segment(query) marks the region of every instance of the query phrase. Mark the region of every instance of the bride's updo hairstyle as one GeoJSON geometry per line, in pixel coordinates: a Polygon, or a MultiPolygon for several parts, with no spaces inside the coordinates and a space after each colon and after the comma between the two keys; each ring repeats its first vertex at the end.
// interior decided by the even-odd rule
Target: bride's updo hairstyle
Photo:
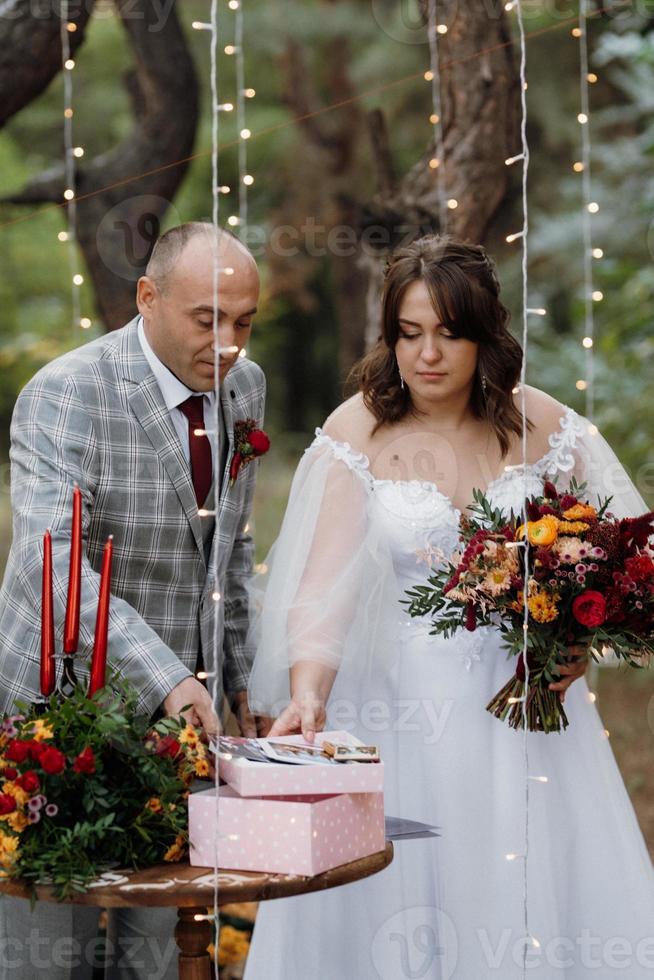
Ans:
{"type": "Polygon", "coordinates": [[[394,349],[401,334],[398,319],[402,299],[408,286],[418,280],[424,281],[441,322],[456,336],[478,343],[478,363],[471,398],[471,408],[476,418],[489,420],[494,429],[504,457],[508,453],[511,433],[522,435],[522,419],[513,401],[512,390],[519,381],[522,362],[522,347],[508,330],[510,314],[500,299],[500,287],[494,265],[482,246],[465,244],[447,236],[429,235],[395,251],[387,263],[382,299],[382,332],[378,343],[354,368],[350,377],[362,393],[365,404],[377,420],[374,432],[383,425],[396,423],[409,413],[415,413],[408,387],[402,388],[394,349]]]}

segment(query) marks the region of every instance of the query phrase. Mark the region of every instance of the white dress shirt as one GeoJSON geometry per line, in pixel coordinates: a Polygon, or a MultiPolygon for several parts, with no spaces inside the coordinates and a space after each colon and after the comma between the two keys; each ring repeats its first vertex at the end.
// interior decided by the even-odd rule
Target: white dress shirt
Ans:
{"type": "Polygon", "coordinates": [[[138,323],[138,336],[144,354],[157,381],[174,427],[179,437],[186,460],[190,463],[189,428],[188,418],[177,407],[192,395],[204,396],[203,406],[206,432],[214,455],[216,443],[216,415],[215,411],[216,397],[215,391],[199,393],[193,391],[180,381],[155,354],[148,342],[145,332],[142,316],[138,323]]]}

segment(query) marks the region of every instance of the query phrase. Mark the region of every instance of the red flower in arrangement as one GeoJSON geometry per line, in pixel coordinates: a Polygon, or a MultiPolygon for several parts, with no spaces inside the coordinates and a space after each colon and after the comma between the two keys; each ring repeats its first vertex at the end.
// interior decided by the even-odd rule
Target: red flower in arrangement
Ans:
{"type": "Polygon", "coordinates": [[[575,506],[579,502],[577,497],[573,495],[569,494],[565,494],[560,500],[560,507],[562,512],[567,510],[575,506]]]}
{"type": "Polygon", "coordinates": [[[32,794],[38,791],[40,787],[40,783],[38,775],[34,771],[30,770],[16,778],[16,785],[17,785],[26,792],[32,794]]]}
{"type": "Polygon", "coordinates": [[[583,625],[589,628],[594,628],[602,624],[606,618],[606,598],[600,593],[593,590],[586,590],[574,599],[572,605],[572,613],[576,620],[583,625]]]}
{"type": "Polygon", "coordinates": [[[34,740],[32,740],[27,743],[29,756],[34,762],[39,762],[43,753],[48,747],[45,743],[34,740]]]}
{"type": "Polygon", "coordinates": [[[636,582],[642,582],[654,579],[654,563],[648,555],[640,554],[625,560],[625,568],[628,575],[636,582]]]}
{"type": "Polygon", "coordinates": [[[545,498],[552,500],[558,500],[558,492],[555,485],[550,481],[545,481],[543,489],[543,494],[545,498]]]}
{"type": "Polygon", "coordinates": [[[14,780],[17,775],[17,770],[13,767],[6,767],[0,771],[0,775],[5,779],[10,780],[14,780]]]}
{"type": "Polygon", "coordinates": [[[469,602],[467,606],[466,613],[466,619],[465,623],[466,629],[470,632],[474,632],[476,629],[476,618],[475,607],[473,602],[469,602]]]}
{"type": "Polygon", "coordinates": [[[637,549],[646,547],[650,536],[654,533],[654,512],[648,512],[647,514],[634,518],[628,518],[620,520],[620,534],[622,546],[627,554],[634,555],[637,549]]]}
{"type": "Polygon", "coordinates": [[[95,758],[92,748],[87,746],[75,759],[73,765],[73,769],[76,773],[85,774],[91,774],[95,773],[95,758]]]}
{"type": "Polygon", "coordinates": [[[19,764],[24,762],[28,756],[30,747],[30,743],[29,742],[12,739],[6,749],[4,754],[7,761],[15,762],[19,764]]]}
{"type": "Polygon", "coordinates": [[[256,423],[253,419],[237,420],[234,426],[234,442],[235,450],[230,465],[230,487],[234,485],[240,470],[259,457],[267,453],[270,448],[270,439],[264,431],[256,427],[256,423]]]}
{"type": "Polygon", "coordinates": [[[174,760],[178,756],[181,751],[181,746],[177,739],[170,733],[159,740],[154,749],[156,755],[162,757],[168,757],[174,760]]]}
{"type": "Polygon", "coordinates": [[[49,746],[41,753],[40,760],[40,765],[46,773],[53,775],[61,774],[65,768],[66,760],[64,754],[59,750],[53,746],[49,746]]]}
{"type": "Polygon", "coordinates": [[[15,798],[11,794],[2,793],[0,796],[0,815],[6,815],[15,811],[17,807],[15,798]]]}

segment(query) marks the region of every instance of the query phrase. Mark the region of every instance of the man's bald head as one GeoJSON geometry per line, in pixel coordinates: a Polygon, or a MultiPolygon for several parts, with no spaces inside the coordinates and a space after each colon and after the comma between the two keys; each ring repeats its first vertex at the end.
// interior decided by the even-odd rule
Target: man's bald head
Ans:
{"type": "MultiPolygon", "coordinates": [[[[188,222],[172,228],[163,234],[156,242],[147,265],[145,275],[151,279],[162,292],[166,290],[176,270],[187,256],[187,250],[196,254],[200,250],[211,249],[212,257],[214,244],[216,240],[214,226],[208,222],[188,222]]],[[[257,274],[256,262],[247,247],[230,232],[219,228],[217,236],[217,251],[221,269],[233,269],[233,274],[257,274]]]]}

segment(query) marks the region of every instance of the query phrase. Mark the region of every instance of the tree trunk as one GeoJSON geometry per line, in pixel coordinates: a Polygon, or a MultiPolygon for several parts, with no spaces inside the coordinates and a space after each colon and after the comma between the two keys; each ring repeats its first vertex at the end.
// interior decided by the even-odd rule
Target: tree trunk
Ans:
{"type": "MultiPolygon", "coordinates": [[[[136,68],[125,80],[132,100],[134,123],[129,134],[118,146],[77,169],[76,232],[95,291],[99,314],[109,329],[118,328],[135,315],[135,282],[144,270],[162,220],[185,173],[194,142],[198,110],[198,88],[194,68],[174,8],[161,23],[161,9],[150,0],[117,0],[116,5],[135,54],[136,68]]],[[[21,193],[6,199],[14,203],[62,202],[65,183],[63,164],[34,179],[21,193]]],[[[50,40],[61,62],[58,35],[50,40]]],[[[24,53],[29,49],[29,35],[22,37],[24,53]]]]}

